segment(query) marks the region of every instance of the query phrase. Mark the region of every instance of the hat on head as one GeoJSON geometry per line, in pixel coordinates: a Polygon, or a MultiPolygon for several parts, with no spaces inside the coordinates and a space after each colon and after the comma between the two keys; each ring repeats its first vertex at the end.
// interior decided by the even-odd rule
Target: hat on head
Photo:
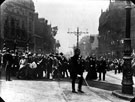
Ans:
{"type": "Polygon", "coordinates": [[[61,55],[63,55],[62,51],[60,54],[61,55]]]}
{"type": "Polygon", "coordinates": [[[76,55],[80,55],[80,49],[76,48],[74,51],[75,56],[76,55]]]}

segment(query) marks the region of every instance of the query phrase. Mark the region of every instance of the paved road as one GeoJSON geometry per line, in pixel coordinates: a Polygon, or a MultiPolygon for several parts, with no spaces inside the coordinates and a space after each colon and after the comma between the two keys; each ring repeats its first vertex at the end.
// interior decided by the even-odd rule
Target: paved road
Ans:
{"type": "Polygon", "coordinates": [[[46,82],[42,81],[20,81],[14,80],[16,81],[6,82],[1,82],[1,89],[0,96],[7,102],[65,102],[64,98],[63,97],[62,92],[59,87],[57,82],[45,81],[46,82]]]}
{"type": "Polygon", "coordinates": [[[121,81],[120,77],[122,76],[120,74],[116,75],[115,76],[113,72],[108,72],[108,74],[106,77],[106,81],[101,81],[99,82],[98,80],[92,81],[89,83],[89,87],[87,86],[83,86],[83,90],[85,93],[83,94],[79,93],[75,94],[71,92],[71,85],[70,80],[66,81],[52,81],[42,80],[36,81],[32,80],[15,80],[7,82],[3,80],[0,81],[1,90],[0,91],[0,96],[7,102],[129,102],[116,97],[112,95],[112,91],[120,87],[121,81]]]}

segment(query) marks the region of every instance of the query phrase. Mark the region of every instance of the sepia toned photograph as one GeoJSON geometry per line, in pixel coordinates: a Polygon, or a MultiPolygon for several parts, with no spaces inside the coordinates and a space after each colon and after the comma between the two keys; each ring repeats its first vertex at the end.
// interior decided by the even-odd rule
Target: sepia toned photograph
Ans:
{"type": "Polygon", "coordinates": [[[0,102],[135,102],[135,26],[135,0],[1,0],[0,3],[0,102]]]}

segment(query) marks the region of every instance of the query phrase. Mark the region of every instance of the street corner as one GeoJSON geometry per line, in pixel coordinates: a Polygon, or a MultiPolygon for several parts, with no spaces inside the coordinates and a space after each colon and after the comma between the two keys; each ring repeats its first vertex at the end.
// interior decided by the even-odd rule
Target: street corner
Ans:
{"type": "Polygon", "coordinates": [[[113,95],[122,99],[124,99],[129,101],[133,99],[135,95],[135,92],[133,92],[133,95],[125,94],[122,93],[122,90],[114,90],[112,93],[113,95]]]}

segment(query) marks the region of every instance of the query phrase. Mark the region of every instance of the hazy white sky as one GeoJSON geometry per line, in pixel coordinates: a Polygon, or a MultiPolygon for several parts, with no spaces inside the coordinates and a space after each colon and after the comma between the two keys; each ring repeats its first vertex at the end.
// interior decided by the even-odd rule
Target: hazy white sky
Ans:
{"type": "Polygon", "coordinates": [[[78,26],[80,29],[80,31],[86,31],[87,28],[90,36],[90,34],[98,34],[98,30],[99,18],[101,13],[101,9],[105,10],[108,8],[109,2],[111,0],[33,0],[35,4],[35,11],[39,13],[39,17],[42,17],[48,20],[52,25],[53,26],[58,26],[58,32],[56,38],[57,39],[60,41],[61,46],[60,51],[64,52],[65,53],[73,49],[71,48],[75,43],[76,45],[76,36],[72,34],[67,34],[68,30],[69,27],[70,31],[76,31],[78,26]]]}

